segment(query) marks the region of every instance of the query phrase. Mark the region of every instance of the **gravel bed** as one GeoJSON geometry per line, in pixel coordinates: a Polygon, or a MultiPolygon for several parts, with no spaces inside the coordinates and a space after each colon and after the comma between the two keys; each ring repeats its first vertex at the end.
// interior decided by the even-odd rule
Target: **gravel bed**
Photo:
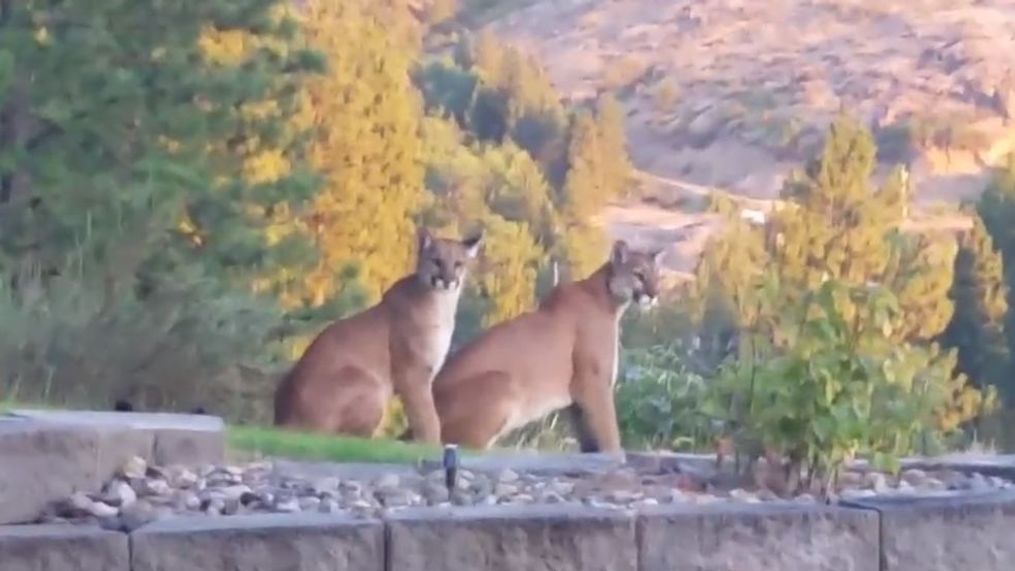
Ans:
{"type": "MultiPolygon", "coordinates": [[[[171,517],[220,517],[238,514],[316,512],[371,517],[415,506],[473,506],[575,503],[617,509],[628,509],[665,504],[706,504],[716,502],[756,503],[782,501],[810,503],[821,501],[808,493],[785,499],[768,490],[718,489],[687,473],[649,473],[625,466],[597,473],[549,474],[519,473],[508,468],[486,473],[460,469],[456,485],[449,493],[443,470],[404,470],[361,477],[306,477],[278,471],[272,462],[188,468],[177,466],[154,466],[135,456],[96,494],[76,493],[50,506],[38,523],[98,524],[105,528],[129,531],[154,520],[171,517]]],[[[942,493],[980,492],[1012,487],[1013,483],[1000,477],[949,470],[928,471],[909,468],[897,478],[875,471],[850,471],[841,475],[837,498],[852,499],[886,495],[930,495],[942,493]]]]}

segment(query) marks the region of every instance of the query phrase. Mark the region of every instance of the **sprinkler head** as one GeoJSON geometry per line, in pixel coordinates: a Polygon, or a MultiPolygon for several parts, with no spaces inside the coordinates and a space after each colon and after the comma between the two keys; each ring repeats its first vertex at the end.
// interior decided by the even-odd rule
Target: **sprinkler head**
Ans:
{"type": "Polygon", "coordinates": [[[445,483],[448,490],[449,494],[453,491],[456,485],[459,465],[458,448],[457,444],[446,444],[444,450],[442,464],[445,471],[445,483]]]}

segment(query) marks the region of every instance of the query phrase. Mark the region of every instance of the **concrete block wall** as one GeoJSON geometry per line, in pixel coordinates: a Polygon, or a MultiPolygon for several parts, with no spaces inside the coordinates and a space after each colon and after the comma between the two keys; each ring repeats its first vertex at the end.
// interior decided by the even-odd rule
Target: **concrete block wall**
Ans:
{"type": "Polygon", "coordinates": [[[567,505],[405,510],[379,520],[317,514],[182,518],[153,523],[128,535],[73,526],[0,526],[0,568],[4,571],[404,571],[527,571],[761,571],[802,570],[817,571],[1010,571],[1015,563],[1015,493],[997,493],[989,496],[884,502],[850,508],[784,504],[659,507],[636,513],[567,505]]]}

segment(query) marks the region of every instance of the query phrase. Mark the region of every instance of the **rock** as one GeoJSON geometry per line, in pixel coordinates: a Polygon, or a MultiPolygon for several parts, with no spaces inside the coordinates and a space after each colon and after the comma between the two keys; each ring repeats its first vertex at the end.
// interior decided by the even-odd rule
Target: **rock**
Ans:
{"type": "Polygon", "coordinates": [[[125,507],[129,506],[137,501],[137,494],[127,482],[120,480],[114,480],[108,484],[106,490],[103,501],[109,504],[121,507],[125,507]]]}
{"type": "Polygon", "coordinates": [[[518,481],[519,475],[514,471],[509,469],[505,469],[499,473],[497,479],[499,483],[509,484],[518,481]]]}
{"type": "Polygon", "coordinates": [[[813,503],[817,501],[814,496],[808,493],[804,493],[794,498],[793,501],[797,503],[813,503]]]}
{"type": "Polygon", "coordinates": [[[870,472],[865,475],[864,481],[865,487],[872,489],[877,493],[885,493],[890,489],[888,485],[886,476],[879,472],[870,472]]]}
{"type": "Polygon", "coordinates": [[[319,492],[326,492],[332,494],[338,494],[341,482],[339,478],[335,477],[326,477],[315,481],[313,487],[319,492]]]}
{"type": "Polygon", "coordinates": [[[216,492],[225,500],[238,500],[246,494],[252,493],[250,487],[244,484],[237,484],[217,489],[216,492]]]}
{"type": "Polygon", "coordinates": [[[291,497],[289,498],[277,498],[273,506],[273,510],[280,513],[295,513],[301,511],[299,503],[296,498],[291,497]]]}
{"type": "Polygon", "coordinates": [[[739,501],[747,503],[760,503],[758,497],[753,494],[742,489],[737,488],[730,492],[730,497],[739,501]]]}
{"type": "Polygon", "coordinates": [[[255,503],[271,503],[269,502],[261,502],[261,499],[259,495],[252,492],[246,492],[239,497],[239,502],[245,507],[250,506],[255,503]]]}
{"type": "Polygon", "coordinates": [[[139,497],[158,495],[167,495],[171,493],[172,489],[170,485],[165,480],[159,479],[151,479],[143,478],[141,479],[135,479],[131,480],[131,485],[139,497]]]}
{"type": "Polygon", "coordinates": [[[608,494],[606,499],[611,502],[618,503],[629,503],[640,499],[643,497],[643,493],[629,490],[614,490],[608,494]]]}
{"type": "Polygon", "coordinates": [[[298,503],[300,510],[305,511],[316,511],[321,503],[321,501],[318,497],[311,496],[299,498],[298,503]]]}
{"type": "Polygon", "coordinates": [[[449,500],[449,495],[446,487],[442,484],[435,484],[432,482],[427,482],[424,487],[423,492],[423,497],[432,505],[438,504],[449,500]]]}
{"type": "Polygon", "coordinates": [[[395,474],[386,474],[378,478],[374,485],[377,488],[381,489],[392,488],[398,488],[401,482],[399,476],[395,474]]]}
{"type": "Polygon", "coordinates": [[[195,486],[199,480],[198,476],[192,471],[182,467],[171,471],[167,474],[165,479],[169,482],[172,487],[177,488],[189,488],[195,486]]]}
{"type": "Polygon", "coordinates": [[[118,509],[103,502],[99,501],[92,501],[86,510],[89,514],[99,518],[102,518],[115,516],[119,513],[118,509]]]}
{"type": "Polygon", "coordinates": [[[566,496],[570,496],[575,491],[575,484],[571,482],[561,481],[554,480],[546,487],[554,492],[566,496]]]}
{"type": "Polygon", "coordinates": [[[939,491],[947,489],[946,484],[940,480],[935,478],[929,478],[923,482],[921,488],[931,491],[939,491]]]}
{"type": "Polygon", "coordinates": [[[924,470],[916,469],[907,469],[901,475],[900,485],[903,481],[914,487],[919,487],[928,479],[928,475],[924,470]]]}
{"type": "Polygon", "coordinates": [[[120,471],[123,476],[129,479],[144,479],[146,475],[148,465],[144,458],[137,456],[133,456],[124,464],[120,471]]]}
{"type": "Polygon", "coordinates": [[[121,510],[119,519],[121,524],[122,531],[129,533],[153,521],[161,519],[162,514],[152,506],[142,501],[121,510]]]}
{"type": "Polygon", "coordinates": [[[499,497],[511,496],[518,493],[519,489],[517,486],[505,483],[499,483],[494,487],[493,494],[499,497]]]}
{"type": "Polygon", "coordinates": [[[757,494],[757,498],[762,501],[775,501],[780,498],[772,491],[768,489],[761,489],[757,494]]]}
{"type": "Polygon", "coordinates": [[[899,492],[906,493],[911,493],[915,491],[914,485],[909,482],[905,480],[901,480],[898,484],[897,488],[899,492]]]}

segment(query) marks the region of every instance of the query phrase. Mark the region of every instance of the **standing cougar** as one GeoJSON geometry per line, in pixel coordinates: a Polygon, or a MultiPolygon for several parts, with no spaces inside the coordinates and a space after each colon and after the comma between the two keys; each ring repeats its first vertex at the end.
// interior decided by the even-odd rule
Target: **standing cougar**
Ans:
{"type": "Polygon", "coordinates": [[[432,380],[447,356],[454,328],[456,311],[468,264],[475,258],[482,241],[482,232],[461,241],[434,238],[423,229],[419,235],[416,271],[393,284],[377,304],[360,313],[333,323],[318,335],[275,391],[275,424],[285,427],[366,437],[373,437],[381,423],[385,407],[395,393],[402,399],[410,427],[417,440],[439,444],[439,421],[434,408],[431,391],[432,380]]]}
{"type": "Polygon", "coordinates": [[[620,452],[621,446],[612,393],[617,374],[619,342],[619,319],[631,300],[644,307],[654,305],[658,294],[658,261],[662,252],[645,253],[632,251],[624,241],[615,242],[609,261],[585,280],[557,286],[534,311],[496,325],[450,357],[434,381],[434,400],[441,423],[442,441],[480,449],[488,448],[502,435],[564,407],[569,407],[583,451],[620,452]]]}

